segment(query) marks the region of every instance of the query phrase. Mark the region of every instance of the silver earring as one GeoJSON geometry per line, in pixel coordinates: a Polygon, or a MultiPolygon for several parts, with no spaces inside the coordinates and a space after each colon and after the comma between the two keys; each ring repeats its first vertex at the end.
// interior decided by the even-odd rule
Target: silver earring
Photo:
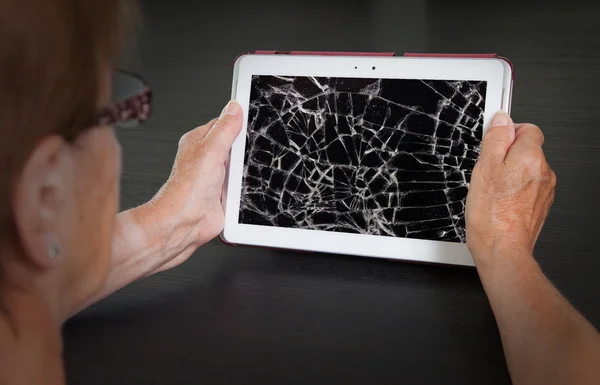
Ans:
{"type": "Polygon", "coordinates": [[[48,248],[47,252],[49,257],[53,259],[57,258],[60,252],[60,249],[57,243],[51,243],[48,247],[48,248]]]}

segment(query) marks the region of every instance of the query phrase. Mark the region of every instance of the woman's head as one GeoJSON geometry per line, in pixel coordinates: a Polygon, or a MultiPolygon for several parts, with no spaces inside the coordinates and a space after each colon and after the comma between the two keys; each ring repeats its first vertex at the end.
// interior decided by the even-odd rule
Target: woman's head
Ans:
{"type": "MultiPolygon", "coordinates": [[[[29,280],[56,283],[67,299],[69,293],[92,294],[104,280],[109,261],[114,218],[118,204],[118,184],[120,165],[120,150],[111,127],[95,124],[99,111],[111,102],[111,76],[133,9],[130,0],[0,0],[0,246],[0,269],[3,273],[0,282],[16,284],[29,280]],[[11,283],[11,274],[21,275],[11,283]]],[[[70,298],[76,303],[83,298],[70,298]]]]}

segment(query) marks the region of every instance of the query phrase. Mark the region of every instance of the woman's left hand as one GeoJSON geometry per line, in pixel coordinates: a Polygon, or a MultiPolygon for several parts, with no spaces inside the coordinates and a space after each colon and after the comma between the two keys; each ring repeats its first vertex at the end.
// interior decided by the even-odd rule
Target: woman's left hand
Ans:
{"type": "Polygon", "coordinates": [[[112,245],[113,249],[110,268],[104,287],[93,297],[88,299],[82,304],[77,303],[71,308],[67,309],[69,316],[92,303],[110,294],[136,280],[174,267],[184,262],[201,245],[216,237],[224,227],[224,215],[221,199],[226,172],[226,164],[231,146],[239,134],[242,126],[243,116],[241,106],[233,100],[225,108],[220,117],[187,133],[180,139],[178,151],[170,177],[153,199],[147,203],[117,215],[112,245]]]}
{"type": "MultiPolygon", "coordinates": [[[[151,202],[155,218],[161,221],[161,231],[166,231],[170,245],[177,244],[193,250],[217,236],[222,231],[224,224],[224,215],[221,199],[229,152],[242,127],[243,114],[240,105],[232,100],[224,109],[220,117],[187,133],[180,139],[178,150],[172,171],[168,180],[151,202]],[[166,223],[166,228],[162,227],[166,223]]],[[[174,264],[182,263],[174,260],[174,264]]]]}

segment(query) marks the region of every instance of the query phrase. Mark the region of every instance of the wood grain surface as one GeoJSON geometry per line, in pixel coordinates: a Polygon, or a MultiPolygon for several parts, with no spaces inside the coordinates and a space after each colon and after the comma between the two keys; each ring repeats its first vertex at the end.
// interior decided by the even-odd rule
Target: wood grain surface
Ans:
{"type": "MultiPolygon", "coordinates": [[[[427,266],[352,257],[230,247],[214,241],[202,247],[182,266],[132,285],[78,315],[65,325],[65,359],[69,384],[441,384],[510,384],[495,321],[475,269],[427,266]]],[[[232,1],[210,2],[175,0],[143,1],[144,23],[134,49],[127,52],[124,61],[147,78],[155,92],[154,115],[146,125],[118,133],[124,149],[122,192],[123,209],[148,201],[168,177],[180,135],[217,115],[229,98],[233,61],[237,54],[257,49],[480,53],[497,52],[512,59],[516,70],[513,109],[515,121],[538,123],[546,136],[545,152],[558,177],[556,200],[536,250],[536,258],[552,281],[595,326],[600,326],[600,259],[597,244],[600,221],[600,107],[600,3],[545,1],[516,2],[351,0],[311,1],[232,1]]]]}

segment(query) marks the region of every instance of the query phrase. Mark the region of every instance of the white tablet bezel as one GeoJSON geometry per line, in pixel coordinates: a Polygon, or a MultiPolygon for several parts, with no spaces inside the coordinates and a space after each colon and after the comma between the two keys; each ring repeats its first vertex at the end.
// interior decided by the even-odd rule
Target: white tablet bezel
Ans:
{"type": "Polygon", "coordinates": [[[253,75],[305,76],[448,80],[487,81],[486,107],[484,114],[484,134],[493,115],[500,109],[510,111],[510,96],[512,89],[512,75],[506,62],[499,59],[461,58],[372,57],[342,56],[262,55],[250,54],[239,57],[235,64],[231,96],[242,105],[244,112],[244,123],[241,133],[232,146],[229,169],[227,174],[223,199],[225,215],[225,225],[221,237],[224,241],[232,244],[247,245],[394,259],[420,262],[472,266],[474,262],[465,244],[447,242],[369,235],[362,235],[302,229],[251,225],[238,223],[242,183],[242,179],[251,79],[253,75]]]}

